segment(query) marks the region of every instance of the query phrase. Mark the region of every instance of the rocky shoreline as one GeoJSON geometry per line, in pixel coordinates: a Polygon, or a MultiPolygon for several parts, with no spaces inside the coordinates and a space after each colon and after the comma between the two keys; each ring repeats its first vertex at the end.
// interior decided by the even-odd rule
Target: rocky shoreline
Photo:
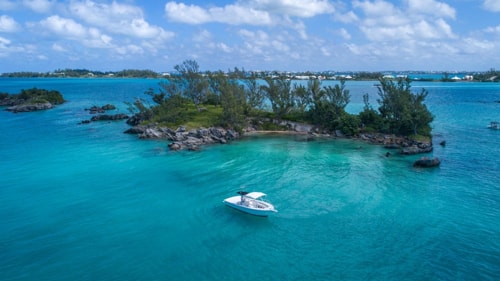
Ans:
{"type": "Polygon", "coordinates": [[[156,125],[137,125],[123,132],[129,134],[136,134],[141,139],[166,139],[172,142],[167,146],[174,151],[187,149],[188,150],[195,151],[200,150],[201,146],[219,143],[220,144],[225,144],[232,140],[240,138],[240,134],[234,130],[212,127],[187,130],[185,127],[181,126],[175,130],[165,127],[160,127],[156,125]]]}
{"type": "MultiPolygon", "coordinates": [[[[289,129],[282,131],[259,131],[255,127],[249,126],[243,130],[242,136],[234,130],[212,127],[187,130],[185,127],[181,126],[175,130],[169,128],[158,126],[158,124],[144,125],[135,125],[138,121],[131,118],[126,122],[133,126],[124,132],[128,134],[136,134],[141,139],[165,139],[171,141],[169,145],[171,150],[180,150],[184,149],[193,150],[199,150],[200,146],[219,143],[224,144],[232,140],[237,139],[243,136],[255,134],[298,134],[307,136],[308,140],[312,140],[317,137],[347,138],[338,131],[330,133],[321,131],[310,124],[304,124],[287,121],[279,121],[279,124],[289,129]]],[[[385,148],[397,150],[402,154],[407,155],[426,153],[432,152],[433,149],[432,142],[424,142],[412,140],[408,138],[385,134],[377,133],[361,133],[356,139],[372,144],[383,145],[385,148]]]]}

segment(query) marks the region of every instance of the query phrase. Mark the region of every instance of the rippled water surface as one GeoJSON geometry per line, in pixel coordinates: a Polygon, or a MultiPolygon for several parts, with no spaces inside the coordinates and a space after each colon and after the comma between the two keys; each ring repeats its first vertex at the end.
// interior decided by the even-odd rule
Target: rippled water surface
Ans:
{"type": "MultiPolygon", "coordinates": [[[[433,126],[435,149],[429,156],[439,157],[443,162],[438,169],[414,169],[411,163],[420,156],[385,156],[386,149],[351,140],[320,139],[307,141],[299,137],[270,136],[250,137],[228,144],[204,148],[202,152],[170,152],[165,141],[140,141],[134,136],[121,134],[128,126],[122,122],[76,125],[82,120],[91,118],[85,108],[110,102],[118,106],[117,112],[127,113],[124,102],[139,97],[150,87],[157,87],[158,81],[141,79],[2,79],[0,91],[14,92],[34,86],[60,90],[69,102],[50,111],[19,114],[0,111],[0,280],[237,280],[409,280],[500,280],[500,132],[486,129],[490,121],[500,118],[500,84],[476,83],[414,83],[414,90],[424,87],[429,90],[427,104],[436,117],[433,126]],[[268,218],[253,217],[226,207],[221,201],[243,188],[267,193],[279,212],[268,218]],[[446,139],[445,148],[437,144],[446,139]]],[[[362,106],[362,94],[369,93],[375,104],[376,90],[372,82],[347,82],[353,98],[348,110],[356,113],[362,106]]]]}

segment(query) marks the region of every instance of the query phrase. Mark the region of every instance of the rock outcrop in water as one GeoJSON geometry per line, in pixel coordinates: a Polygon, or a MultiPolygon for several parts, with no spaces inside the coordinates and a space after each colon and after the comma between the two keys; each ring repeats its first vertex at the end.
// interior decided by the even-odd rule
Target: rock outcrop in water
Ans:
{"type": "Polygon", "coordinates": [[[110,115],[108,114],[102,114],[93,116],[90,120],[93,121],[111,121],[128,119],[129,117],[128,115],[121,113],[117,114],[110,115]]]}
{"type": "Polygon", "coordinates": [[[413,165],[415,167],[428,168],[432,167],[436,167],[440,165],[440,161],[437,157],[433,158],[423,157],[414,162],[413,165]]]}
{"type": "Polygon", "coordinates": [[[114,110],[117,108],[113,105],[111,104],[107,104],[105,105],[100,107],[95,105],[87,109],[84,110],[89,111],[90,114],[102,114],[109,110],[114,110]]]}
{"type": "Polygon", "coordinates": [[[18,94],[12,94],[0,93],[0,106],[9,106],[5,109],[15,113],[24,112],[28,112],[51,109],[56,105],[66,102],[60,92],[52,90],[51,91],[43,89],[32,88],[28,90],[23,90],[18,94]]]}
{"type": "Polygon", "coordinates": [[[172,142],[168,145],[171,150],[181,150],[185,149],[192,150],[199,150],[201,146],[211,144],[217,144],[215,143],[224,144],[240,137],[239,133],[233,130],[212,127],[206,128],[193,129],[188,131],[182,126],[175,131],[169,128],[152,125],[138,125],[126,130],[125,133],[132,134],[137,134],[140,139],[165,139],[172,142]]]}
{"type": "Polygon", "coordinates": [[[85,109],[85,111],[89,111],[89,113],[95,115],[96,116],[92,116],[90,120],[85,120],[79,123],[82,124],[87,124],[91,122],[100,121],[112,121],[129,119],[130,117],[126,114],[121,113],[113,114],[102,114],[110,110],[114,110],[117,108],[113,105],[111,104],[107,104],[101,107],[97,106],[92,106],[91,108],[85,109]]]}
{"type": "Polygon", "coordinates": [[[382,145],[386,148],[391,149],[398,149],[401,154],[407,155],[411,155],[424,153],[428,153],[433,151],[433,147],[431,141],[418,141],[414,140],[404,137],[400,137],[392,135],[374,133],[372,134],[361,134],[359,138],[370,143],[382,145]]]}

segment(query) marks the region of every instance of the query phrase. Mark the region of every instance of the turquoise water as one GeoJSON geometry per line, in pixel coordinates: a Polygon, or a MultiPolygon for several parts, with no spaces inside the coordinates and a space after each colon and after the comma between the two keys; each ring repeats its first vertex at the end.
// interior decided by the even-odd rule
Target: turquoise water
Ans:
{"type": "MultiPolygon", "coordinates": [[[[123,122],[76,124],[90,117],[84,109],[93,105],[116,104],[120,113],[127,113],[124,101],[132,101],[150,87],[157,88],[157,80],[140,79],[0,79],[0,91],[14,92],[33,87],[61,90],[68,102],[50,111],[16,114],[0,110],[0,280],[237,280],[417,280],[498,280],[500,276],[500,132],[486,129],[490,121],[500,119],[500,84],[468,83],[412,83],[415,90],[424,87],[429,90],[427,104],[436,117],[434,128],[435,156],[443,160],[440,168],[427,170],[413,168],[412,163],[418,156],[385,158],[385,148],[348,140],[321,139],[307,143],[298,137],[251,137],[225,145],[206,147],[200,152],[170,152],[165,141],[144,141],[122,133],[127,127],[123,122]],[[221,201],[242,188],[266,192],[280,213],[265,219],[242,214],[223,205],[221,201]],[[445,148],[437,144],[446,139],[445,148]]],[[[354,113],[362,108],[362,94],[369,93],[375,105],[376,89],[371,82],[347,82],[353,98],[348,110],[354,113]]]]}

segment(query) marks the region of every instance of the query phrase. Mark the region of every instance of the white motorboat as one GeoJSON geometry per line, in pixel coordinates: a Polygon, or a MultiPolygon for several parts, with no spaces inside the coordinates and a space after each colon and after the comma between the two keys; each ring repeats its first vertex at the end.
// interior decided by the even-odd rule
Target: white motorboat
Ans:
{"type": "Polygon", "coordinates": [[[278,212],[271,203],[267,202],[264,198],[266,194],[259,192],[250,192],[240,191],[236,193],[240,194],[239,195],[227,198],[223,201],[226,205],[246,213],[258,216],[267,216],[271,213],[278,212]]]}

